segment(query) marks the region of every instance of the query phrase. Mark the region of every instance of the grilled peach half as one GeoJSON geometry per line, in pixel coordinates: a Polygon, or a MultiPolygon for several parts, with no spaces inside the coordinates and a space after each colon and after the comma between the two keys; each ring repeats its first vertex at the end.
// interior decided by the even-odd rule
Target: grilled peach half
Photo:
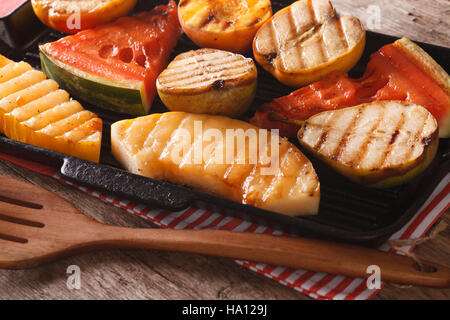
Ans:
{"type": "Polygon", "coordinates": [[[113,20],[127,14],[135,7],[137,0],[86,0],[82,1],[78,0],[32,0],[31,3],[36,16],[46,25],[59,31],[72,34],[113,20]]]}
{"type": "Polygon", "coordinates": [[[193,113],[218,114],[233,117],[241,115],[247,111],[255,96],[257,83],[257,70],[253,60],[244,56],[226,51],[206,48],[188,51],[177,56],[159,76],[156,85],[159,96],[168,109],[172,111],[181,111],[193,113]]]}
{"type": "Polygon", "coordinates": [[[252,42],[257,31],[265,21],[267,21],[272,15],[271,0],[180,0],[178,9],[180,23],[187,36],[199,46],[205,48],[213,48],[220,49],[237,53],[243,53],[251,50],[252,42]]]}
{"type": "Polygon", "coordinates": [[[438,145],[438,125],[436,120],[430,112],[422,106],[402,101],[379,101],[352,107],[319,113],[305,121],[298,133],[298,139],[303,146],[343,175],[358,183],[377,188],[391,187],[405,183],[424,171],[434,158],[438,145]]]}
{"type": "Polygon", "coordinates": [[[294,87],[301,87],[319,80],[332,71],[338,71],[347,72],[355,65],[362,55],[365,45],[365,31],[359,20],[352,16],[338,16],[329,0],[300,0],[276,13],[271,19],[264,23],[258,31],[253,42],[253,51],[255,59],[264,69],[271,73],[282,83],[294,87]]]}

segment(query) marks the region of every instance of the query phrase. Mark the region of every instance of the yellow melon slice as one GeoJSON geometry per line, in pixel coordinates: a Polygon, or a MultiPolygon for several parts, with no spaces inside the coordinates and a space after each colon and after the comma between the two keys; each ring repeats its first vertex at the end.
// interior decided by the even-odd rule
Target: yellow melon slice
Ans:
{"type": "Polygon", "coordinates": [[[77,101],[71,100],[68,92],[61,90],[55,81],[47,79],[43,72],[35,70],[28,64],[24,62],[14,62],[0,55],[0,131],[10,138],[22,142],[45,148],[95,162],[99,162],[102,133],[102,120],[93,113],[84,109],[77,101]]]}

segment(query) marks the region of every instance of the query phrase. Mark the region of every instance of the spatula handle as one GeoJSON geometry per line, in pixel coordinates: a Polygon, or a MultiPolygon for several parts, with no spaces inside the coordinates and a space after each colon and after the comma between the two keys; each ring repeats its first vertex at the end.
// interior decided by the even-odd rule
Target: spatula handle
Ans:
{"type": "Polygon", "coordinates": [[[103,243],[110,248],[118,247],[125,248],[138,248],[185,252],[199,254],[247,260],[277,265],[355,277],[367,278],[373,273],[368,273],[367,268],[372,265],[380,267],[382,281],[424,286],[439,287],[450,287],[450,269],[445,266],[424,262],[436,272],[424,272],[419,270],[414,261],[407,257],[382,251],[344,244],[328,242],[306,238],[299,238],[261,234],[245,233],[215,230],[174,230],[152,229],[126,229],[118,227],[109,227],[103,243]]]}

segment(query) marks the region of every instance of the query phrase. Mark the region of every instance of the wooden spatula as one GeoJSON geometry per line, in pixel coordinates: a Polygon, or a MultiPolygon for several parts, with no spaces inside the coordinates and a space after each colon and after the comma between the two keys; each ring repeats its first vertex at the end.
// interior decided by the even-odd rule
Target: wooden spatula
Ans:
{"type": "Polygon", "coordinates": [[[382,281],[438,287],[450,287],[450,269],[437,264],[425,262],[433,272],[420,272],[412,260],[406,257],[371,249],[310,239],[213,230],[183,230],[126,228],[102,224],[82,214],[68,202],[43,188],[20,181],[0,176],[0,268],[13,269],[32,267],[67,256],[87,251],[118,248],[148,249],[186,252],[255,261],[295,268],[359,277],[368,277],[366,270],[369,265],[376,265],[380,267],[382,281]]]}

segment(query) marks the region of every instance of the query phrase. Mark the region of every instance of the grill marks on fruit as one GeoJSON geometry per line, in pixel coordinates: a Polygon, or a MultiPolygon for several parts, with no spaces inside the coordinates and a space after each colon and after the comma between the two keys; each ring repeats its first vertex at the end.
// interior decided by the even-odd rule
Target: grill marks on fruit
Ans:
{"type": "MultiPolygon", "coordinates": [[[[258,156],[262,154],[272,157],[271,134],[267,136],[267,144],[263,144],[256,140],[258,146],[256,163],[249,163],[250,139],[247,137],[244,145],[236,144],[230,161],[215,163],[214,155],[218,153],[226,154],[222,141],[206,139],[201,135],[194,135],[194,126],[196,121],[201,121],[205,130],[210,129],[218,129],[225,138],[227,129],[246,129],[262,130],[243,122],[229,118],[178,112],[170,112],[120,122],[112,126],[113,143],[117,146],[126,148],[127,157],[134,162],[126,168],[133,172],[157,179],[163,179],[177,183],[184,184],[188,183],[192,187],[203,190],[210,193],[222,195],[237,201],[262,207],[267,204],[282,199],[289,201],[305,197],[310,201],[310,196],[318,196],[320,189],[317,176],[309,160],[289,142],[283,139],[279,141],[279,157],[271,160],[278,162],[278,166],[274,166],[274,173],[264,174],[262,168],[268,169],[271,164],[258,156]],[[203,156],[199,162],[195,162],[196,148],[200,146],[203,150],[203,156]],[[178,163],[173,161],[173,157],[175,150],[182,150],[178,163]],[[188,142],[183,137],[186,132],[190,133],[191,138],[188,142]],[[258,150],[265,145],[266,150],[258,150]],[[186,148],[179,145],[187,143],[186,148]],[[205,180],[210,187],[205,187],[205,180]],[[199,179],[192,179],[195,175],[199,179]]],[[[262,136],[257,134],[258,139],[262,136]]]]}
{"type": "MultiPolygon", "coordinates": [[[[425,140],[429,139],[431,140],[434,133],[437,133],[433,131],[433,134],[428,133],[424,133],[424,130],[427,125],[428,127],[428,122],[432,120],[431,119],[430,114],[421,114],[422,118],[421,119],[421,125],[415,127],[416,131],[413,133],[414,137],[414,139],[410,140],[408,145],[409,147],[404,159],[408,159],[412,157],[416,148],[420,148],[426,146],[423,142],[425,138],[425,140]]],[[[434,118],[433,121],[435,121],[434,118]]],[[[407,123],[404,124],[407,125],[407,123]]],[[[437,127],[436,130],[437,131],[437,127]]]]}
{"type": "Polygon", "coordinates": [[[192,1],[180,1],[179,8],[185,22],[198,28],[218,33],[223,32],[228,32],[231,27],[235,27],[238,29],[251,27],[260,23],[271,9],[269,1],[265,0],[249,1],[220,1],[200,0],[192,1]]]}
{"type": "Polygon", "coordinates": [[[400,132],[398,129],[396,130],[395,130],[391,137],[391,139],[389,143],[391,146],[394,142],[395,143],[396,140],[400,132]]]}
{"type": "Polygon", "coordinates": [[[262,52],[266,58],[267,63],[272,64],[276,64],[280,70],[291,71],[314,67],[332,60],[345,53],[358,43],[363,34],[363,29],[359,22],[356,18],[350,16],[338,17],[328,1],[319,0],[300,1],[292,5],[287,9],[277,14],[269,25],[264,27],[269,27],[271,36],[270,43],[264,47],[269,48],[269,52],[262,52]],[[350,25],[354,25],[359,24],[361,31],[359,34],[351,31],[350,25]]]}
{"type": "Polygon", "coordinates": [[[324,143],[325,143],[328,136],[328,132],[327,131],[323,131],[317,144],[313,147],[314,149],[314,150],[318,151],[324,143]]]}
{"type": "MultiPolygon", "coordinates": [[[[26,131],[18,129],[18,126],[24,126],[30,130],[50,135],[52,138],[57,139],[63,137],[70,138],[73,142],[87,139],[91,139],[93,135],[97,135],[100,140],[101,125],[101,121],[91,112],[84,110],[78,102],[74,100],[70,100],[69,94],[64,90],[58,89],[58,85],[52,80],[47,80],[44,74],[40,71],[32,70],[30,67],[25,70],[30,70],[18,75],[6,82],[0,84],[0,114],[3,121],[2,126],[6,135],[20,141],[30,143],[29,139],[29,135],[26,131]],[[78,130],[82,128],[87,130],[78,130]],[[13,86],[10,84],[17,84],[13,86]],[[96,124],[92,125],[94,121],[96,124]]],[[[24,63],[22,62],[12,64],[19,65],[24,63]]]]}
{"type": "Polygon", "coordinates": [[[269,54],[268,54],[264,56],[265,60],[269,63],[273,63],[272,62],[278,55],[278,53],[271,53],[269,54]]]}
{"type": "Polygon", "coordinates": [[[223,22],[223,26],[222,30],[225,30],[230,27],[235,23],[230,21],[229,21],[225,21],[223,22]]]}
{"type": "MultiPolygon", "coordinates": [[[[346,32],[345,31],[344,20],[342,19],[337,19],[337,24],[336,26],[341,36],[338,38],[343,42],[343,46],[348,49],[352,47],[356,42],[352,43],[349,42],[348,36],[346,32]]],[[[355,20],[350,21],[353,22],[355,22],[355,20]]]]}
{"type": "Polygon", "coordinates": [[[340,140],[336,149],[331,157],[331,159],[336,161],[340,160],[342,153],[344,150],[347,144],[351,138],[351,136],[355,129],[358,125],[358,123],[364,110],[361,107],[354,116],[348,127],[346,128],[345,132],[340,140]]]}
{"type": "MultiPolygon", "coordinates": [[[[263,194],[261,198],[264,200],[270,197],[274,197],[278,198],[282,195],[279,193],[284,191],[283,188],[279,187],[283,180],[281,177],[283,176],[283,169],[286,165],[289,160],[291,151],[292,153],[292,147],[287,149],[281,150],[280,155],[279,166],[278,171],[274,174],[266,177],[266,184],[268,187],[262,192],[263,194]]],[[[302,161],[299,166],[300,169],[303,163],[302,161]]],[[[291,184],[295,186],[295,182],[291,184]]],[[[308,192],[313,191],[311,190],[307,190],[308,192]]],[[[305,169],[303,165],[303,170],[305,169]]]]}
{"type": "MultiPolygon", "coordinates": [[[[200,25],[200,27],[204,28],[205,27],[215,19],[215,18],[214,14],[212,10],[210,10],[208,14],[200,25]]],[[[218,20],[217,18],[216,20],[218,20]]]]}
{"type": "Polygon", "coordinates": [[[307,120],[297,137],[315,151],[321,154],[330,160],[339,162],[351,167],[357,167],[361,169],[374,171],[398,165],[415,159],[423,154],[423,146],[427,146],[437,134],[437,124],[427,110],[416,105],[391,101],[384,101],[360,106],[325,112],[307,120]]]}
{"type": "MultiPolygon", "coordinates": [[[[389,156],[393,149],[395,145],[395,143],[403,127],[405,120],[405,116],[403,112],[402,112],[399,120],[393,132],[391,133],[390,138],[388,144],[385,149],[385,151],[382,157],[380,157],[379,166],[382,167],[386,165],[389,160],[389,156]]],[[[387,131],[386,134],[390,134],[387,131]]]]}
{"type": "MultiPolygon", "coordinates": [[[[316,13],[313,4],[313,2],[309,0],[307,2],[307,6],[311,15],[311,22],[312,24],[316,24],[320,22],[319,21],[318,17],[316,17],[316,13]]],[[[292,16],[292,11],[289,13],[291,13],[290,16],[292,16]]]]}
{"type": "Polygon", "coordinates": [[[370,143],[374,137],[373,136],[373,132],[376,132],[381,122],[384,118],[386,109],[384,107],[382,108],[381,109],[381,113],[378,121],[374,121],[374,123],[370,129],[368,134],[364,137],[364,141],[359,152],[354,153],[353,158],[350,158],[348,161],[351,167],[357,167],[366,156],[368,152],[370,143]]]}
{"type": "MultiPolygon", "coordinates": [[[[221,25],[221,30],[224,31],[235,24],[235,21],[222,20],[215,16],[213,10],[210,10],[208,14],[205,18],[200,24],[200,28],[204,28],[207,26],[211,23],[215,23],[216,24],[221,25]]],[[[261,18],[257,17],[259,18],[256,18],[247,25],[251,26],[260,22],[261,18]]]]}
{"type": "Polygon", "coordinates": [[[227,82],[237,81],[250,70],[255,67],[251,60],[242,56],[223,51],[210,49],[201,49],[199,50],[191,51],[181,54],[174,59],[166,70],[159,76],[158,80],[159,84],[165,87],[200,88],[206,86],[210,86],[214,89],[221,89],[227,86],[227,82]]]}

